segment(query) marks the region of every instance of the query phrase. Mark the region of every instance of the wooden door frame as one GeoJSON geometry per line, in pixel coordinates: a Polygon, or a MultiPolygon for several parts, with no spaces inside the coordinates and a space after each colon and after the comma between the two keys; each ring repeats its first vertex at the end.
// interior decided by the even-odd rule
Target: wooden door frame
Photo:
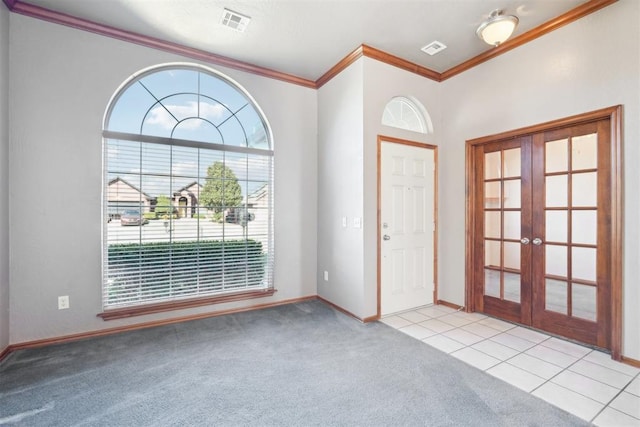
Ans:
{"type": "Polygon", "coordinates": [[[377,239],[377,318],[381,318],[381,253],[382,249],[381,244],[382,237],[381,232],[381,165],[382,158],[381,153],[382,143],[385,142],[412,146],[424,149],[432,149],[434,152],[434,220],[435,225],[433,246],[434,245],[433,267],[434,281],[433,297],[434,305],[437,301],[437,290],[438,286],[437,273],[437,255],[438,229],[437,225],[438,221],[438,147],[434,145],[382,135],[378,135],[377,140],[377,239]]]}
{"type": "Polygon", "coordinates": [[[611,207],[611,255],[610,259],[611,277],[611,352],[613,360],[621,360],[622,340],[622,294],[623,272],[622,268],[623,244],[623,182],[622,175],[623,171],[622,154],[622,106],[618,105],[602,109],[540,124],[483,137],[472,139],[466,141],[466,200],[465,225],[466,229],[465,258],[465,305],[467,313],[476,311],[474,295],[474,277],[473,270],[477,255],[474,251],[476,217],[473,207],[477,203],[476,196],[475,169],[476,159],[476,147],[490,142],[505,141],[515,138],[579,124],[606,119],[610,119],[611,133],[610,149],[611,161],[611,193],[610,197],[611,207]]]}

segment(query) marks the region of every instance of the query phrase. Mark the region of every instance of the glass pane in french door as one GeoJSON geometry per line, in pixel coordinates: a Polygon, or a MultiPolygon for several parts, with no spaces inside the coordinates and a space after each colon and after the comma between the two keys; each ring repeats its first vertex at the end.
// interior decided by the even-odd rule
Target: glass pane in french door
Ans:
{"type": "Polygon", "coordinates": [[[596,322],[597,284],[596,280],[597,226],[598,174],[597,133],[544,142],[545,169],[544,186],[545,197],[544,216],[545,222],[544,261],[545,310],[563,314],[571,318],[577,318],[596,322]]]}
{"type": "Polygon", "coordinates": [[[521,148],[517,147],[485,153],[484,162],[483,202],[484,212],[484,295],[506,301],[521,303],[521,245],[520,241],[521,227],[521,148]]]}
{"type": "Polygon", "coordinates": [[[557,312],[566,315],[567,313],[567,282],[558,280],[546,279],[545,284],[545,309],[551,311],[557,312]]]}

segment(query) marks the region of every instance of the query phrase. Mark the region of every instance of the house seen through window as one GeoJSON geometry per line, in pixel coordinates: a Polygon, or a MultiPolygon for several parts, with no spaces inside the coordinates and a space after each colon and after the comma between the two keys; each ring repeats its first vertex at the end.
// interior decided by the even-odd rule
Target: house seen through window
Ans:
{"type": "Polygon", "coordinates": [[[266,119],[249,94],[228,78],[201,66],[180,64],[160,66],[139,73],[126,82],[114,96],[108,108],[103,133],[104,155],[104,172],[103,307],[107,309],[272,288],[273,252],[273,147],[266,119]]]}

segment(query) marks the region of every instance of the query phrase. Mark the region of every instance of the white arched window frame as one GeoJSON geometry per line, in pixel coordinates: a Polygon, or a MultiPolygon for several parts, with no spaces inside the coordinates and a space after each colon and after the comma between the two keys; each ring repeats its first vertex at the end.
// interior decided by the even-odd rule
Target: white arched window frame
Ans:
{"type": "Polygon", "coordinates": [[[416,132],[424,134],[428,134],[433,133],[433,126],[429,114],[421,103],[413,97],[409,96],[396,96],[389,101],[385,106],[381,121],[383,125],[416,132]]]}
{"type": "Polygon", "coordinates": [[[103,127],[104,178],[103,193],[103,318],[118,317],[117,311],[135,306],[151,308],[155,311],[250,297],[273,295],[273,147],[271,131],[264,114],[250,95],[238,83],[215,71],[195,64],[167,64],[147,69],[135,74],[116,91],[108,106],[103,127]]]}

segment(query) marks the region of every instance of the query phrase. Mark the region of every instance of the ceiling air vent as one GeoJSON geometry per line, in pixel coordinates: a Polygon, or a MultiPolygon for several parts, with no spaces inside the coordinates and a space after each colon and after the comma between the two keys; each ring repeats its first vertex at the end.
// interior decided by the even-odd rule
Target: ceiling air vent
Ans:
{"type": "Polygon", "coordinates": [[[225,8],[220,22],[223,25],[240,32],[244,32],[249,23],[251,19],[250,17],[243,15],[225,8]]]}
{"type": "Polygon", "coordinates": [[[434,41],[429,44],[421,48],[422,51],[432,56],[442,51],[447,47],[445,44],[438,41],[434,41]]]}

